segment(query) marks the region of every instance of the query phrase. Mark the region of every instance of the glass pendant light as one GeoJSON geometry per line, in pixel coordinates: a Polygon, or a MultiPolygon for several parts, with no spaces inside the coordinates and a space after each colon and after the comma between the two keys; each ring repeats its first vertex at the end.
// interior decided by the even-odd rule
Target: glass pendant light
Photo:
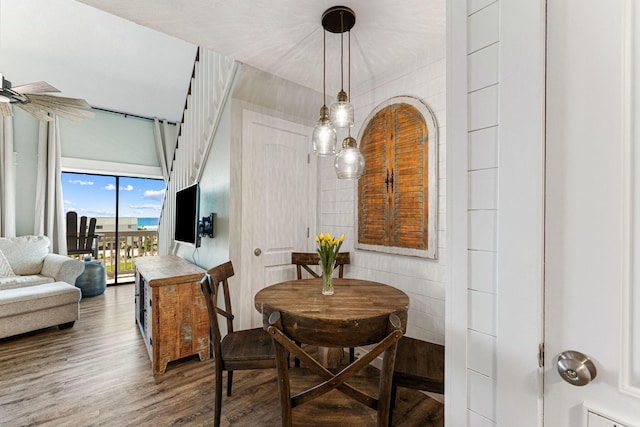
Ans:
{"type": "Polygon", "coordinates": [[[335,171],[338,179],[359,179],[364,172],[365,162],[364,157],[358,148],[355,139],[350,135],[343,140],[342,149],[336,157],[334,164],[335,171]]]}
{"type": "Polygon", "coordinates": [[[330,119],[333,124],[336,128],[349,128],[354,126],[354,110],[352,105],[349,101],[348,95],[342,89],[338,94],[336,102],[331,104],[330,119]]]}
{"type": "Polygon", "coordinates": [[[328,108],[324,104],[320,111],[320,118],[318,122],[315,126],[312,135],[312,144],[314,153],[319,156],[326,156],[335,154],[337,141],[336,132],[329,119],[328,108]]]}
{"type": "MultiPolygon", "coordinates": [[[[332,103],[330,109],[330,120],[335,128],[349,128],[354,126],[354,110],[352,105],[349,101],[349,95],[344,91],[343,78],[343,37],[344,31],[349,31],[349,37],[348,39],[349,43],[349,81],[350,79],[350,28],[347,30],[344,29],[344,11],[340,10],[341,51],[341,89],[337,96],[336,102],[332,103]]],[[[355,21],[355,15],[353,19],[355,21]]]]}
{"type": "MultiPolygon", "coordinates": [[[[345,31],[349,31],[348,45],[349,91],[350,89],[350,31],[355,24],[356,18],[353,10],[344,6],[336,6],[326,10],[322,17],[322,25],[325,30],[335,34],[340,33],[341,37],[341,88],[336,102],[331,105],[330,112],[330,120],[334,128],[346,128],[349,136],[343,140],[342,149],[337,155],[334,162],[334,168],[338,179],[358,179],[363,173],[365,165],[364,157],[358,149],[355,138],[351,137],[351,128],[354,124],[354,108],[349,102],[348,94],[344,91],[343,78],[344,71],[343,60],[343,36],[345,31]]],[[[321,108],[321,119],[323,113],[321,108]]]]}
{"type": "Polygon", "coordinates": [[[320,110],[320,117],[312,133],[312,145],[314,153],[319,156],[326,156],[335,154],[335,150],[337,142],[336,132],[329,118],[329,110],[326,105],[326,31],[323,31],[323,101],[324,103],[320,110]]]}

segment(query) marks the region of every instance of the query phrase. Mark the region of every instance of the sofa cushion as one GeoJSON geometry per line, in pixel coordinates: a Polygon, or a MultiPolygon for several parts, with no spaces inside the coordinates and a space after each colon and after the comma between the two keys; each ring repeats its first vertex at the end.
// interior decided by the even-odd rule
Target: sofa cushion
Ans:
{"type": "Polygon", "coordinates": [[[46,284],[4,291],[0,293],[0,318],[7,317],[23,313],[34,312],[48,308],[70,304],[77,304],[81,298],[81,291],[76,287],[63,282],[55,282],[46,284]]]}
{"type": "Polygon", "coordinates": [[[4,255],[2,251],[0,251],[0,278],[7,278],[14,277],[16,276],[8,261],[4,255]]]}
{"type": "Polygon", "coordinates": [[[48,283],[54,282],[56,280],[53,278],[40,275],[26,275],[24,276],[17,276],[6,278],[0,278],[0,291],[19,288],[48,283]]]}
{"type": "Polygon", "coordinates": [[[19,236],[21,237],[0,238],[0,249],[4,254],[16,275],[28,275],[37,274],[41,272],[44,259],[49,252],[49,240],[47,236],[19,236]]]}

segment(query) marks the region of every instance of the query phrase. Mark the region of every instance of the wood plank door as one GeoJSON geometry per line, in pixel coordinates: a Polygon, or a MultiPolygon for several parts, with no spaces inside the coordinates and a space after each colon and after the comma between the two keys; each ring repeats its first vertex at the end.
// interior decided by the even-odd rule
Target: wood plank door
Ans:
{"type": "MultiPolygon", "coordinates": [[[[544,410],[545,426],[640,426],[640,286],[638,249],[640,220],[638,173],[640,166],[638,155],[640,121],[638,117],[638,33],[638,13],[634,0],[548,0],[547,59],[546,223],[545,238],[545,347],[544,410]],[[596,376],[586,385],[578,386],[576,380],[563,381],[557,370],[560,355],[567,350],[578,351],[589,357],[596,369],[596,376]]],[[[564,370],[569,377],[580,377],[577,369],[570,367],[564,370]]]]}
{"type": "MultiPolygon", "coordinates": [[[[317,194],[315,156],[310,155],[310,143],[309,139],[312,129],[301,124],[246,110],[243,115],[242,225],[242,250],[243,280],[250,292],[246,299],[252,301],[255,294],[267,285],[295,278],[295,270],[290,257],[291,251],[306,251],[310,249],[310,235],[314,228],[311,223],[314,217],[317,194]]],[[[259,326],[263,323],[260,315],[253,309],[252,326],[259,326]]]]}

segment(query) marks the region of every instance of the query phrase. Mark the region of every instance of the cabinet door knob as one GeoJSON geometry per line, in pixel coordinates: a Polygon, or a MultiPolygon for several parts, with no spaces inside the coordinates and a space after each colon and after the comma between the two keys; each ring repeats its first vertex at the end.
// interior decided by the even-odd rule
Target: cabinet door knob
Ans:
{"type": "Polygon", "coordinates": [[[260,248],[256,248],[255,250],[254,248],[254,255],[256,256],[260,256],[261,254],[261,250],[260,248]]]}

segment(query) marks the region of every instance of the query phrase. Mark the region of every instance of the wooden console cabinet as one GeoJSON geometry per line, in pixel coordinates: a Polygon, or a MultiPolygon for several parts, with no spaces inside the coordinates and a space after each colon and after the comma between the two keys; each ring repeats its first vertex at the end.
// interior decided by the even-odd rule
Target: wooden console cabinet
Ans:
{"type": "Polygon", "coordinates": [[[200,281],[207,272],[177,256],[155,256],[135,258],[136,275],[135,284],[135,317],[152,363],[153,375],[164,373],[168,362],[192,355],[197,354],[201,360],[209,359],[210,355],[208,314],[205,300],[200,287],[200,281]]]}

